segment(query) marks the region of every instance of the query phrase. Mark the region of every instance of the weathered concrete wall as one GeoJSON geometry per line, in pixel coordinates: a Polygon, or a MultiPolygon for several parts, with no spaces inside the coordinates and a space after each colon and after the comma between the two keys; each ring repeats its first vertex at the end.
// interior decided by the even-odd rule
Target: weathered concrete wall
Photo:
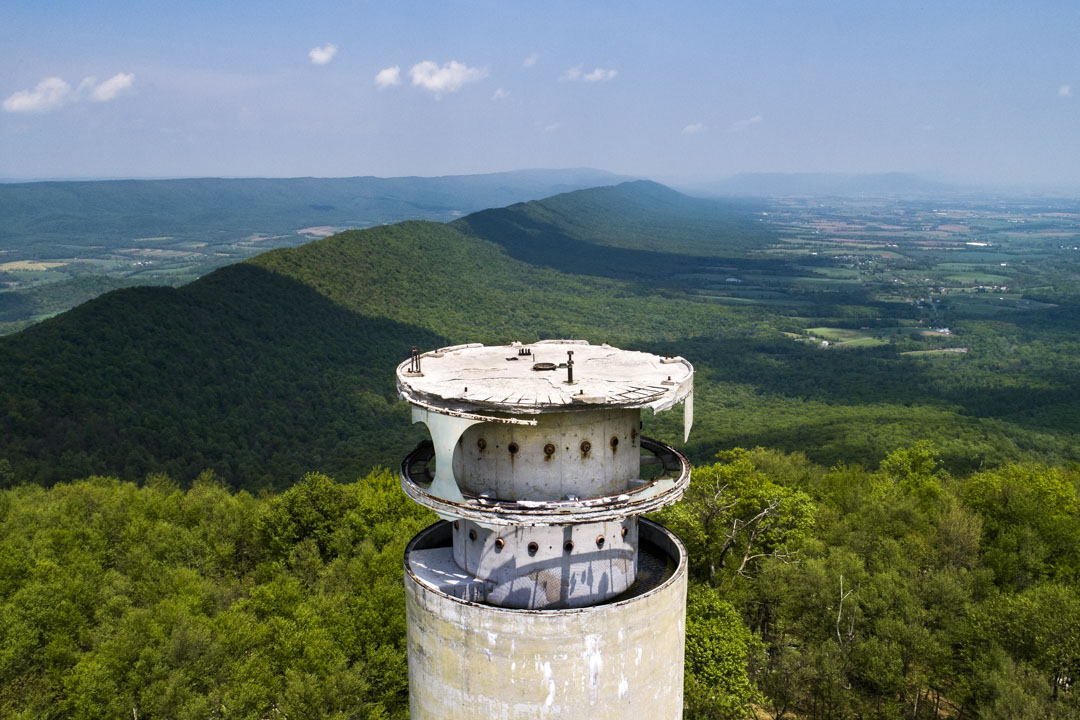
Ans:
{"type": "Polygon", "coordinates": [[[624,492],[640,474],[640,452],[639,445],[640,409],[596,409],[539,415],[535,426],[482,423],[466,430],[454,455],[455,475],[462,490],[477,495],[486,493],[502,500],[559,500],[571,496],[587,498],[624,492]]]}
{"type": "MultiPolygon", "coordinates": [[[[682,716],[686,578],[685,550],[673,535],[653,523],[640,521],[639,536],[666,552],[677,565],[674,574],[660,585],[636,597],[619,602],[570,610],[513,610],[462,601],[417,582],[405,565],[411,720],[493,719],[530,720],[562,718],[588,720],[679,720],[682,716]]],[[[409,548],[423,546],[426,536],[449,533],[445,523],[428,528],[414,539],[409,548]]]]}
{"type": "Polygon", "coordinates": [[[638,520],[635,515],[619,521],[570,525],[509,527],[490,528],[467,520],[453,521],[452,528],[454,558],[457,565],[481,580],[489,581],[493,584],[485,599],[488,603],[510,608],[577,607],[599,603],[623,592],[635,581],[637,567],[638,520]]]}

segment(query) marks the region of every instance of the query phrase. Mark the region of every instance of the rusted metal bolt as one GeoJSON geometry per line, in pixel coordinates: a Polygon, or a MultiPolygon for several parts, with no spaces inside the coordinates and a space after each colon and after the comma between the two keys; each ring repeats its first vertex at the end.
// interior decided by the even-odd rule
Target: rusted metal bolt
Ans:
{"type": "Polygon", "coordinates": [[[494,545],[496,551],[500,551],[504,548],[505,544],[504,540],[500,537],[495,540],[494,545]]]}
{"type": "Polygon", "coordinates": [[[486,440],[483,438],[479,438],[477,441],[477,446],[480,451],[484,451],[487,446],[486,440]]]}
{"type": "Polygon", "coordinates": [[[459,530],[459,521],[456,521],[456,519],[453,523],[453,528],[455,531],[459,530]]]}
{"type": "Polygon", "coordinates": [[[571,553],[574,548],[574,543],[571,541],[566,541],[563,546],[565,553],[571,553]]]}
{"type": "Polygon", "coordinates": [[[610,445],[613,450],[617,449],[618,443],[619,445],[619,440],[617,436],[612,436],[610,440],[610,445]]]}
{"type": "Polygon", "coordinates": [[[628,529],[624,526],[621,530],[621,534],[624,538],[626,537],[628,533],[628,529]]]}
{"type": "Polygon", "coordinates": [[[468,536],[469,536],[470,541],[475,541],[477,538],[477,534],[475,530],[474,529],[470,529],[468,536]]]}
{"type": "Polygon", "coordinates": [[[535,542],[530,542],[527,547],[528,554],[531,556],[535,556],[538,551],[538,544],[535,542]]]}
{"type": "Polygon", "coordinates": [[[519,451],[519,447],[517,443],[512,442],[508,445],[508,449],[511,455],[515,454],[519,451]]]}
{"type": "Polygon", "coordinates": [[[556,445],[549,443],[544,446],[544,454],[549,458],[554,454],[556,450],[556,445]]]}
{"type": "Polygon", "coordinates": [[[581,443],[580,448],[582,454],[588,454],[591,450],[591,444],[587,439],[581,443]]]}
{"type": "Polygon", "coordinates": [[[604,544],[605,544],[605,540],[604,536],[601,535],[596,538],[596,544],[598,548],[603,548],[604,544]]]}

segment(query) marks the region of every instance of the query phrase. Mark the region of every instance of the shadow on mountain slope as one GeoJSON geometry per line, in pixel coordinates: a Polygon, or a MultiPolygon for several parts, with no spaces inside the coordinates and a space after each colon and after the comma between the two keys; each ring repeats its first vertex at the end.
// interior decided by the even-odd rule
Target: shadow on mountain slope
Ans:
{"type": "Polygon", "coordinates": [[[405,408],[394,400],[392,372],[413,344],[429,347],[443,344],[443,339],[427,330],[347,311],[300,282],[249,264],[230,266],[182,289],[144,287],[115,291],[17,335],[0,339],[0,366],[9,369],[0,398],[0,457],[11,461],[17,480],[50,483],[97,473],[133,479],[164,470],[183,482],[209,467],[237,486],[251,488],[292,482],[303,472],[321,469],[344,479],[366,473],[373,464],[395,463],[410,432],[405,408]],[[387,425],[403,428],[389,439],[387,425]]]}

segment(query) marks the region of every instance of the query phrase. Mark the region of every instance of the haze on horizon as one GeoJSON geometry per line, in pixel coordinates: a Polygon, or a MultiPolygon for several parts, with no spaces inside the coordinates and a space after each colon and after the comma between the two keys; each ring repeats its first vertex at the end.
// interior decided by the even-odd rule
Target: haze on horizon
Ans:
{"type": "Polygon", "coordinates": [[[0,11],[0,178],[110,177],[440,175],[541,167],[595,167],[618,173],[683,181],[721,178],[741,172],[910,172],[937,179],[976,184],[1080,187],[1080,5],[1061,1],[941,3],[915,8],[906,3],[773,1],[724,3],[556,2],[532,5],[476,0],[459,3],[384,3],[190,2],[165,5],[122,2],[41,4],[20,0],[0,11]]]}

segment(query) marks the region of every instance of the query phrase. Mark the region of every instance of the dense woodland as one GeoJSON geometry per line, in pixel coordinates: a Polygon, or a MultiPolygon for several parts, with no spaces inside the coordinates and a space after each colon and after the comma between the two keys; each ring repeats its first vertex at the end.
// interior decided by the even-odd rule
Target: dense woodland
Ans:
{"type": "MultiPolygon", "coordinates": [[[[920,444],[892,452],[875,471],[855,466],[821,467],[798,454],[736,449],[695,470],[688,498],[659,515],[688,546],[692,574],[687,631],[687,718],[916,718],[1076,718],[1080,709],[1075,683],[1080,665],[1080,470],[1026,463],[958,476],[944,472],[931,446],[920,444]]],[[[279,495],[229,491],[220,478],[205,472],[186,491],[164,475],[151,475],[141,485],[97,477],[47,488],[27,484],[0,492],[0,716],[7,718],[407,718],[407,691],[401,558],[407,539],[435,518],[405,498],[393,473],[379,471],[346,484],[310,474],[279,495]]]]}
{"type": "Polygon", "coordinates": [[[903,355],[952,341],[897,333],[886,343],[835,351],[792,339],[813,325],[859,328],[917,323],[924,307],[877,301],[867,286],[786,288],[801,308],[707,303],[688,291],[687,267],[781,279],[798,274],[791,258],[753,254],[770,237],[750,204],[694,201],[652,183],[636,183],[478,213],[449,224],[414,222],[349,232],[226,267],[182,288],[145,287],[117,290],[0,342],[0,718],[407,717],[401,556],[406,540],[434,518],[405,499],[389,470],[423,437],[393,393],[393,370],[412,346],[572,337],[687,357],[696,365],[696,424],[689,444],[681,445],[675,413],[646,418],[646,433],[677,443],[697,465],[687,498],[658,517],[684,539],[692,557],[687,654],[687,718],[1075,718],[1080,712],[1075,682],[1080,670],[1080,341],[1076,340],[1078,275],[1058,262],[1026,265],[1039,311],[951,315],[968,351],[963,356],[903,355]]]}

